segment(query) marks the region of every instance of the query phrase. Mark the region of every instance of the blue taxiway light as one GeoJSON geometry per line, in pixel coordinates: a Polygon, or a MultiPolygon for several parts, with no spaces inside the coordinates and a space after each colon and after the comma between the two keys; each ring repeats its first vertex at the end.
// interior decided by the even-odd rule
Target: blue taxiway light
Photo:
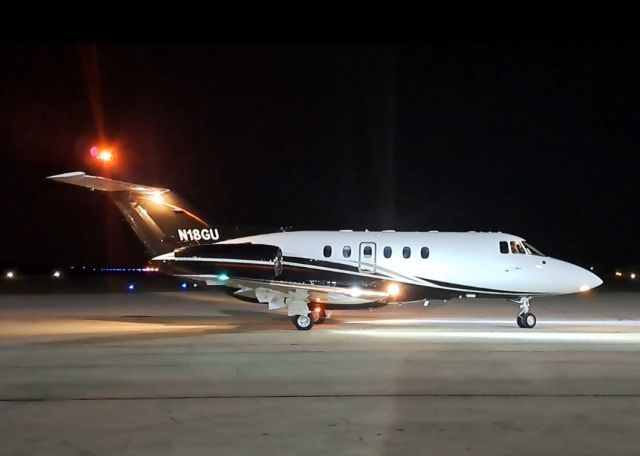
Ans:
{"type": "Polygon", "coordinates": [[[134,291],[135,289],[135,285],[133,284],[129,284],[128,287],[127,287],[129,291],[134,291]]]}

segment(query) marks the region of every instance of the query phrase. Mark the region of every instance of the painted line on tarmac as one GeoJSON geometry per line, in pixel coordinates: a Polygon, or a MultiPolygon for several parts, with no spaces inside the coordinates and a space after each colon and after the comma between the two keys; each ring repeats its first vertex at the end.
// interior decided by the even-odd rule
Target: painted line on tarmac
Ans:
{"type": "MultiPolygon", "coordinates": [[[[514,326],[515,318],[511,319],[468,318],[405,318],[403,319],[375,319],[353,320],[346,320],[342,323],[349,324],[374,325],[405,325],[409,326],[428,325],[468,324],[469,325],[485,325],[489,324],[514,326]]],[[[575,319],[562,319],[548,320],[538,319],[537,325],[542,326],[600,326],[623,327],[636,327],[640,328],[640,320],[623,320],[605,319],[595,320],[583,319],[579,320],[575,319]]]]}
{"type": "Polygon", "coordinates": [[[534,329],[519,329],[495,331],[460,330],[456,331],[444,330],[413,330],[389,328],[381,329],[342,329],[328,330],[333,334],[382,338],[440,340],[466,342],[470,340],[481,341],[543,342],[557,343],[576,342],[582,342],[624,344],[629,344],[633,345],[640,344],[640,332],[554,332],[547,332],[534,329]]]}
{"type": "Polygon", "coordinates": [[[523,398],[564,398],[568,399],[577,398],[625,398],[640,399],[640,393],[521,393],[396,393],[365,393],[341,394],[300,394],[278,395],[187,395],[183,396],[177,395],[155,396],[125,396],[119,397],[115,396],[95,397],[55,397],[51,398],[33,397],[0,398],[0,402],[26,403],[43,402],[82,402],[105,401],[146,401],[169,400],[182,400],[255,399],[302,399],[325,398],[458,398],[512,398],[516,399],[523,398]]]}

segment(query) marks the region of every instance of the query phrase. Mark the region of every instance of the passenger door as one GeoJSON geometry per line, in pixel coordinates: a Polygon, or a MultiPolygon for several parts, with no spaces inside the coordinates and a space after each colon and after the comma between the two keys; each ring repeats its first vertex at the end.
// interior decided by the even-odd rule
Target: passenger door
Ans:
{"type": "Polygon", "coordinates": [[[375,272],[376,268],[376,244],[372,242],[361,242],[359,249],[359,270],[362,272],[375,272]]]}

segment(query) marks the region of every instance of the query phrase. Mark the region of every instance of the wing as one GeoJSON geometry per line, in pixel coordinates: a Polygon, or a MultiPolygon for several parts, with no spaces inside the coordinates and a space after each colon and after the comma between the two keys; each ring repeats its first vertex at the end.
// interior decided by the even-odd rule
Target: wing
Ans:
{"type": "Polygon", "coordinates": [[[202,276],[184,275],[187,277],[198,280],[203,280],[209,285],[225,286],[238,289],[235,293],[236,296],[255,299],[259,302],[268,304],[270,310],[287,308],[289,316],[304,314],[308,312],[308,307],[311,303],[340,305],[344,306],[374,304],[386,304],[390,298],[389,293],[381,291],[367,289],[305,284],[301,283],[237,278],[230,278],[226,276],[202,276]]]}

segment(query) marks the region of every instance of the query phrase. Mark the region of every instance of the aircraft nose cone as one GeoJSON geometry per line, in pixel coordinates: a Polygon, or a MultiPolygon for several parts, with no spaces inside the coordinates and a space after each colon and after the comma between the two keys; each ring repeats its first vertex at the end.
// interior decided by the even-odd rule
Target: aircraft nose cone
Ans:
{"type": "Polygon", "coordinates": [[[581,292],[590,290],[599,286],[603,283],[602,279],[596,275],[591,272],[584,269],[580,268],[581,269],[579,289],[581,292]]]}
{"type": "Polygon", "coordinates": [[[603,280],[595,274],[591,273],[591,275],[593,279],[592,284],[591,283],[592,288],[595,288],[603,284],[603,280]]]}

